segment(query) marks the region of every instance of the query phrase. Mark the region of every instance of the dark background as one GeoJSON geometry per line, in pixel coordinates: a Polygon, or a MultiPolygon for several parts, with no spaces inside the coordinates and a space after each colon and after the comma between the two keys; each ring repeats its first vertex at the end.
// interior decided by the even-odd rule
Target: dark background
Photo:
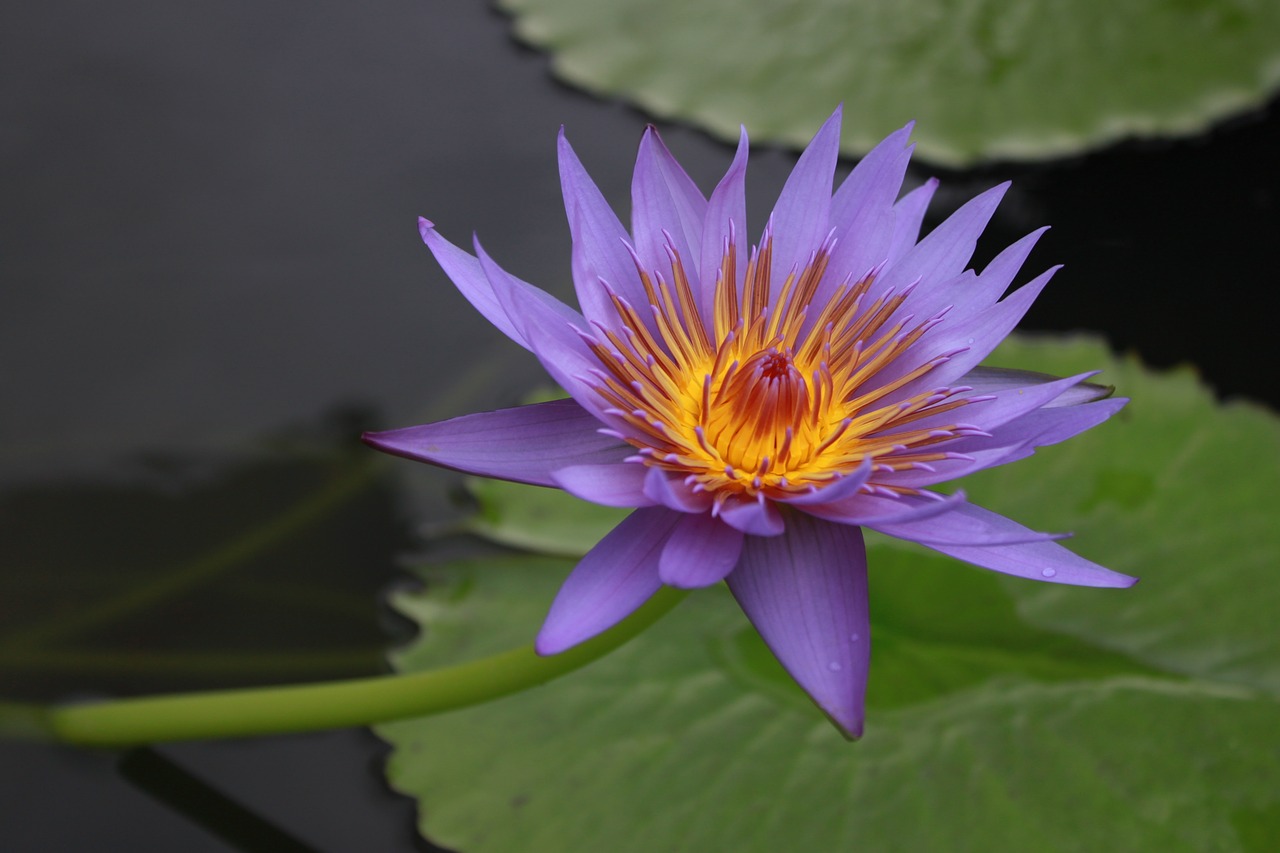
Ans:
{"type": "MultiPolygon", "coordinates": [[[[451,475],[404,463],[377,468],[355,439],[361,428],[398,426],[515,402],[541,375],[534,360],[506,341],[459,298],[416,237],[416,216],[428,215],[458,244],[475,232],[512,272],[568,299],[569,247],[555,163],[555,134],[562,123],[605,194],[625,216],[634,150],[647,119],[631,109],[576,93],[551,81],[546,59],[511,42],[508,22],[481,3],[420,0],[222,0],[218,3],[58,0],[0,9],[0,259],[4,277],[0,335],[0,698],[31,701],[377,673],[383,648],[409,634],[377,601],[398,580],[417,525],[449,519],[451,475]],[[193,580],[158,603],[48,638],[45,625],[214,562],[220,547],[350,476],[360,482],[353,495],[214,580],[193,580]],[[272,658],[247,670],[239,654],[320,652],[307,667],[272,658]],[[23,632],[46,641],[5,646],[23,632]]],[[[957,175],[916,164],[907,183],[942,177],[929,226],[978,191],[1010,177],[1016,182],[979,251],[980,262],[1039,224],[1054,225],[1029,261],[1026,278],[1053,263],[1066,263],[1022,328],[1093,331],[1158,368],[1190,362],[1217,392],[1279,406],[1270,305],[1280,213],[1280,122],[1275,105],[1188,140],[1133,143],[1048,165],[1001,164],[957,175]]],[[[0,741],[0,850],[290,850],[288,839],[324,851],[417,850],[412,804],[389,792],[380,776],[384,747],[364,731],[186,746],[122,756],[0,741]]],[[[662,125],[665,139],[705,191],[715,185],[732,151],[692,130],[662,125]]],[[[752,154],[749,205],[758,229],[795,156],[767,149],[752,154]]]]}

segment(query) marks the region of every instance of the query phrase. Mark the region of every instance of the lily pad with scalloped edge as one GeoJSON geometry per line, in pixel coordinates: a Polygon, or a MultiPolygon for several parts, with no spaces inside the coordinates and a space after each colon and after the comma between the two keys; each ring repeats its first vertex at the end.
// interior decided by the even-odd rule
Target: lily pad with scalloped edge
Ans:
{"type": "MultiPolygon", "coordinates": [[[[646,634],[584,669],[531,691],[471,709],[378,727],[395,749],[387,772],[393,785],[420,800],[424,834],[462,853],[517,850],[710,851],[842,850],[893,851],[1270,850],[1280,838],[1280,637],[1273,624],[1280,607],[1280,532],[1274,525],[1273,485],[1280,476],[1280,421],[1248,403],[1218,405],[1188,371],[1152,374],[1130,360],[1112,359],[1098,343],[1012,340],[991,361],[1066,375],[1093,366],[1134,401],[1121,416],[1085,435],[964,483],[973,499],[1036,526],[1077,531],[1072,548],[1144,580],[1131,591],[1080,589],[1006,578],[879,537],[871,542],[872,663],[865,738],[847,744],[781,671],[722,586],[697,592],[646,634]]],[[[423,627],[422,639],[395,657],[403,670],[444,665],[530,641],[572,560],[518,553],[424,568],[426,591],[398,596],[395,606],[423,627]]],[[[521,497],[513,491],[489,496],[491,514],[521,497]]]]}
{"type": "Polygon", "coordinates": [[[895,128],[917,119],[918,156],[941,166],[960,167],[991,159],[1031,159],[1068,155],[1130,136],[1180,135],[1202,130],[1217,120],[1262,104],[1280,82],[1280,4],[1263,0],[1121,0],[1077,2],[1046,0],[793,0],[787,3],[732,0],[500,0],[499,5],[513,15],[517,37],[550,53],[556,75],[595,94],[620,97],[661,118],[689,122],[731,142],[745,123],[756,142],[803,146],[837,102],[846,104],[843,152],[859,156],[895,128]]]}

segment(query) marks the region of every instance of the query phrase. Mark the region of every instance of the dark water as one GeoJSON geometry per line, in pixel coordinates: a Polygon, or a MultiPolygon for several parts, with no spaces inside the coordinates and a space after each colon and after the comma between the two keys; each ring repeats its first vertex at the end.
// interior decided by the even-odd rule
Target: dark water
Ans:
{"type": "MultiPolygon", "coordinates": [[[[349,676],[382,671],[382,649],[407,633],[377,602],[413,545],[415,524],[448,518],[450,475],[375,459],[354,440],[362,428],[398,425],[514,402],[540,371],[457,297],[416,237],[416,215],[428,215],[461,244],[474,229],[513,272],[568,297],[568,234],[561,214],[553,142],[562,123],[607,196],[625,209],[633,152],[646,118],[631,110],[574,93],[550,81],[546,60],[511,43],[506,21],[473,2],[291,0],[197,4],[63,0],[0,11],[0,243],[4,276],[0,346],[0,698],[34,700],[349,676]]],[[[1258,301],[1276,287],[1274,249],[1280,229],[1280,120],[1275,107],[1188,142],[1132,144],[1069,162],[945,175],[937,215],[1005,177],[1017,181],[980,251],[988,255],[1037,225],[1053,224],[1027,269],[1067,263],[1023,327],[1094,330],[1159,367],[1190,361],[1219,392],[1280,405],[1270,348],[1272,317],[1258,301]]],[[[122,756],[0,741],[0,850],[416,850],[411,805],[388,791],[379,776],[382,747],[363,731],[246,742],[184,745],[122,756]]],[[[714,185],[730,151],[686,129],[663,128],[668,142],[704,189],[714,185]]],[[[759,225],[793,158],[767,151],[752,160],[752,207],[759,225]]]]}

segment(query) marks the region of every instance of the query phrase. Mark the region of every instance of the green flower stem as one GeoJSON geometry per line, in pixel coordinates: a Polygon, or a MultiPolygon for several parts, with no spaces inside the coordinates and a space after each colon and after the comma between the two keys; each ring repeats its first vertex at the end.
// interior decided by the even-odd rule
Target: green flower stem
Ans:
{"type": "Polygon", "coordinates": [[[683,599],[685,591],[664,587],[647,603],[614,628],[561,654],[540,658],[531,645],[465,664],[430,671],[316,684],[259,689],[244,689],[117,700],[51,708],[45,721],[52,736],[63,742],[82,746],[121,747],[168,741],[239,737],[301,732],[364,725],[438,713],[477,704],[544,683],[581,667],[619,647],[657,621],[683,599]]]}

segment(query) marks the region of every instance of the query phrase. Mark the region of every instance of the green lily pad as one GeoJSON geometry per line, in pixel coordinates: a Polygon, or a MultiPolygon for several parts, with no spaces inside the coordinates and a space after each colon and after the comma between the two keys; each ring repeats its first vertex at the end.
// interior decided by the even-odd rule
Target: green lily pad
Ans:
{"type": "Polygon", "coordinates": [[[466,486],[477,503],[478,511],[460,525],[462,531],[471,533],[505,546],[543,554],[566,556],[581,556],[627,515],[627,511],[589,503],[556,489],[543,489],[497,480],[471,479],[466,486]]]}
{"type": "Polygon", "coordinates": [[[1132,135],[1184,134],[1263,102],[1280,81],[1280,4],[1247,0],[1121,0],[1114,2],[887,0],[798,0],[788,3],[703,0],[500,0],[499,5],[514,16],[519,38],[551,53],[554,72],[565,81],[597,94],[622,97],[663,118],[691,122],[726,140],[736,140],[739,124],[746,124],[757,141],[802,146],[838,102],[846,103],[843,151],[858,156],[893,129],[916,119],[919,156],[941,165],[956,167],[996,158],[1025,159],[1067,155],[1132,135]]]}
{"type": "MultiPolygon", "coordinates": [[[[388,772],[393,785],[420,800],[424,834],[462,853],[489,851],[1061,850],[1270,851],[1280,839],[1280,634],[1274,630],[1280,545],[1270,490],[1280,475],[1280,422],[1247,403],[1218,406],[1188,371],[1153,375],[1092,341],[1009,342],[992,362],[1062,374],[1098,365],[1134,403],[1112,422],[1036,457],[964,482],[972,498],[1034,525],[1078,531],[1077,551],[1144,578],[1132,591],[1076,589],[1005,578],[878,537],[870,545],[873,651],[866,736],[847,744],[781,671],[722,586],[695,593],[651,631],[577,673],[537,689],[469,710],[378,727],[394,749],[388,772]]],[[[423,638],[395,658],[399,669],[439,666],[529,642],[572,559],[508,554],[424,569],[426,591],[398,596],[395,606],[423,626],[423,638]]]]}

